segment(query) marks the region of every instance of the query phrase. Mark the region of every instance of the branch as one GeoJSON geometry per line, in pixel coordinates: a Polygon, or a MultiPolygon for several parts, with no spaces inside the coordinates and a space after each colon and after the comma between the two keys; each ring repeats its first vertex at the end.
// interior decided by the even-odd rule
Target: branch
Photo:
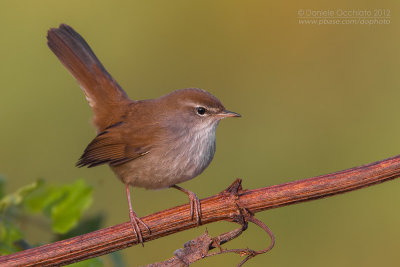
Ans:
{"type": "MultiPolygon", "coordinates": [[[[214,196],[201,200],[202,214],[202,225],[222,220],[229,221],[234,221],[235,216],[240,216],[242,209],[252,213],[260,212],[265,210],[334,195],[354,190],[390,180],[400,176],[400,155],[388,159],[330,174],[268,187],[251,190],[242,190],[239,185],[241,180],[236,180],[234,184],[224,191],[214,196]]],[[[0,257],[0,266],[45,266],[64,265],[106,254],[135,245],[138,241],[133,233],[131,224],[128,222],[79,236],[19,252],[9,255],[0,257]]],[[[196,222],[191,220],[189,203],[152,214],[142,218],[152,231],[151,235],[143,229],[143,237],[146,242],[152,240],[188,229],[196,227],[196,222]]]]}
{"type": "MultiPolygon", "coordinates": [[[[241,225],[241,227],[222,234],[214,238],[208,235],[207,229],[204,234],[184,244],[184,248],[179,249],[174,252],[174,257],[171,258],[165,261],[147,265],[143,267],[183,267],[205,258],[225,253],[235,253],[241,256],[245,256],[247,257],[236,266],[240,267],[250,259],[258,255],[269,252],[274,246],[275,242],[275,238],[271,230],[264,223],[257,219],[250,213],[245,210],[242,211],[246,212],[234,218],[235,222],[241,225]],[[220,246],[240,236],[248,227],[248,221],[252,222],[266,232],[271,240],[269,246],[265,249],[257,251],[248,248],[242,249],[224,249],[220,246]],[[219,248],[220,252],[210,253],[208,252],[215,248],[219,248]]],[[[240,187],[240,183],[234,182],[234,186],[240,187]]]]}

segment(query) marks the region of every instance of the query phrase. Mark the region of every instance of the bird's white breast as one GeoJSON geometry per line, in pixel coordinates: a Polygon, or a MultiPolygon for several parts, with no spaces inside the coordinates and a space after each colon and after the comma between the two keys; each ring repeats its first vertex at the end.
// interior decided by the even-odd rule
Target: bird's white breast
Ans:
{"type": "Polygon", "coordinates": [[[164,146],[155,147],[147,154],[141,157],[121,165],[112,167],[111,168],[124,183],[128,183],[134,186],[150,189],[157,189],[166,188],[179,183],[192,179],[201,173],[209,165],[213,158],[216,147],[216,128],[218,123],[216,123],[195,127],[188,132],[184,132],[178,137],[172,140],[164,140],[164,146]]]}

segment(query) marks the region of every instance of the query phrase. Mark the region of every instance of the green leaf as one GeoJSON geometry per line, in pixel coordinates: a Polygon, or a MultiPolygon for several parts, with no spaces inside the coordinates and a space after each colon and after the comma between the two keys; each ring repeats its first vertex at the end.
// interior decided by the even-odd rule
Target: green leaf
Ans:
{"type": "Polygon", "coordinates": [[[22,203],[22,202],[28,194],[39,188],[43,183],[43,181],[42,180],[38,180],[35,182],[25,186],[18,189],[13,193],[3,196],[1,200],[0,201],[0,212],[4,212],[5,210],[11,206],[16,206],[22,203]]]}
{"type": "MultiPolygon", "coordinates": [[[[18,214],[24,211],[39,212],[49,217],[52,221],[52,231],[58,233],[64,233],[76,226],[81,217],[83,211],[89,207],[92,201],[92,187],[82,180],[78,180],[71,184],[61,186],[43,187],[43,181],[39,180],[33,183],[20,188],[13,193],[7,195],[3,195],[0,199],[0,255],[12,253],[25,249],[30,246],[23,238],[23,233],[18,227],[18,220],[21,218],[14,216],[18,214]]],[[[81,266],[102,266],[101,261],[95,260],[81,266]]],[[[0,179],[0,196],[3,191],[4,181],[0,179]]]]}
{"type": "Polygon", "coordinates": [[[101,214],[97,214],[95,215],[87,216],[79,221],[78,225],[66,233],[64,234],[58,234],[57,237],[56,241],[61,240],[67,239],[73,237],[81,235],[100,229],[102,225],[104,220],[104,216],[101,214]]]}
{"type": "Polygon", "coordinates": [[[3,219],[2,220],[0,226],[0,254],[3,255],[10,254],[16,252],[20,250],[16,244],[16,242],[22,239],[23,238],[23,234],[19,228],[16,225],[9,222],[3,219]]]}
{"type": "Polygon", "coordinates": [[[55,187],[49,187],[39,192],[36,192],[26,199],[25,205],[28,210],[35,212],[42,212],[52,219],[52,228],[54,232],[63,234],[67,232],[75,226],[76,226],[82,214],[82,212],[88,208],[92,202],[92,187],[83,180],[81,179],[76,181],[72,184],[55,187]]]}
{"type": "Polygon", "coordinates": [[[52,228],[54,232],[61,233],[65,233],[75,226],[76,226],[81,216],[82,212],[88,208],[92,202],[92,187],[88,185],[82,180],[77,180],[74,184],[65,186],[63,188],[65,191],[65,195],[62,200],[57,203],[52,207],[51,212],[51,217],[53,221],[52,228]]]}
{"type": "Polygon", "coordinates": [[[50,217],[51,213],[51,207],[61,200],[67,193],[64,187],[48,187],[40,191],[35,192],[28,197],[25,202],[25,206],[29,211],[36,212],[43,212],[50,217]]]}

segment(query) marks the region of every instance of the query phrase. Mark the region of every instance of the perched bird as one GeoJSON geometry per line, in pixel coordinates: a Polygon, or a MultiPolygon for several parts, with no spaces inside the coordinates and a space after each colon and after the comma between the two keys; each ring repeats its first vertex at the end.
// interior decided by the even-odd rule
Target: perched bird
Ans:
{"type": "Polygon", "coordinates": [[[125,184],[131,224],[139,242],[143,243],[143,239],[139,224],[141,224],[150,232],[146,224],[136,215],[131,206],[129,186],[142,187],[148,189],[175,188],[189,195],[192,219],[196,216],[197,223],[200,224],[201,212],[200,201],[194,193],[176,185],[191,179],[202,173],[212,160],[215,152],[216,128],[220,120],[227,117],[241,117],[237,113],[226,110],[220,101],[211,94],[201,89],[192,88],[175,91],[156,99],[142,100],[131,100],[124,91],[105,69],[87,43],[74,29],[62,23],[58,28],[53,28],[48,31],[47,39],[49,47],[78,82],[84,93],[94,113],[93,121],[97,131],[97,136],[90,142],[76,165],[80,167],[85,166],[92,167],[107,163],[119,179],[125,184]]]}

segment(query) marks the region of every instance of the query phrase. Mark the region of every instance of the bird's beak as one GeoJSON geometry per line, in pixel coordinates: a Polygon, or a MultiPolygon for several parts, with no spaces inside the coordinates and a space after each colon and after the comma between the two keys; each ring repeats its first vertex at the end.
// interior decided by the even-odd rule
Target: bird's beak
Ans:
{"type": "Polygon", "coordinates": [[[232,117],[241,117],[241,115],[235,112],[229,111],[227,110],[225,110],[221,112],[216,115],[223,118],[232,117]]]}

